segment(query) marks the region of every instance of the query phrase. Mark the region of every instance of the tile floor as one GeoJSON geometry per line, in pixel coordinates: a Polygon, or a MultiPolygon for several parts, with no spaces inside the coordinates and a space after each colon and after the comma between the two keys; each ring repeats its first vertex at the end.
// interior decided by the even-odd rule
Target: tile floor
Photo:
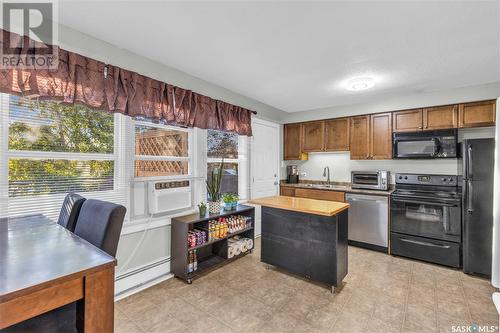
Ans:
{"type": "Polygon", "coordinates": [[[265,265],[259,262],[259,241],[253,253],[205,276],[188,285],[174,278],[117,302],[115,308],[115,327],[117,333],[140,332],[346,332],[352,333],[361,332],[453,332],[453,326],[474,324],[495,326],[494,331],[498,331],[498,315],[491,300],[491,294],[494,290],[487,280],[471,277],[459,271],[387,255],[354,247],[349,247],[349,273],[345,279],[343,289],[337,294],[332,294],[327,286],[315,284],[274,269],[266,270],[265,265]]]}

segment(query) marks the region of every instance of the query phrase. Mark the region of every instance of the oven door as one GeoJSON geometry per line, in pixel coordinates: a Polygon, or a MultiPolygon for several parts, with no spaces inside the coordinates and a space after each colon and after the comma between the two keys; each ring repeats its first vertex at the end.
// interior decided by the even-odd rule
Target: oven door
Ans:
{"type": "Polygon", "coordinates": [[[431,238],[456,242],[460,242],[461,238],[461,208],[459,202],[441,202],[425,199],[418,199],[403,197],[397,197],[393,196],[391,202],[391,231],[404,234],[431,238]]]}
{"type": "Polygon", "coordinates": [[[354,186],[358,188],[372,188],[376,189],[381,187],[379,173],[364,173],[356,172],[351,174],[351,181],[354,186]]]}
{"type": "Polygon", "coordinates": [[[424,137],[420,138],[394,138],[393,155],[394,158],[431,158],[435,157],[439,154],[440,150],[440,142],[438,138],[427,138],[424,137]]]}

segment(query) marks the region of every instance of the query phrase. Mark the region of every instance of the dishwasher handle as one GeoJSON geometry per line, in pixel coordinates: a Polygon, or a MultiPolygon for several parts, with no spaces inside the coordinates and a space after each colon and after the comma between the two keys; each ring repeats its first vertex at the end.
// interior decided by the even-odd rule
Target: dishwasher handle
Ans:
{"type": "Polygon", "coordinates": [[[360,201],[369,202],[375,202],[379,203],[388,204],[388,197],[383,196],[363,195],[357,195],[347,194],[346,197],[346,201],[351,202],[362,202],[360,201]]]}

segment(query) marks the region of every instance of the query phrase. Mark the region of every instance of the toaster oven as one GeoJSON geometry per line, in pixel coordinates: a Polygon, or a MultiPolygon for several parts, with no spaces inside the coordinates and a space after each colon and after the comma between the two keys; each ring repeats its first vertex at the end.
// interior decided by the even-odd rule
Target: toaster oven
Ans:
{"type": "Polygon", "coordinates": [[[364,189],[383,190],[388,190],[389,186],[390,178],[390,171],[351,171],[351,183],[352,188],[364,189]]]}

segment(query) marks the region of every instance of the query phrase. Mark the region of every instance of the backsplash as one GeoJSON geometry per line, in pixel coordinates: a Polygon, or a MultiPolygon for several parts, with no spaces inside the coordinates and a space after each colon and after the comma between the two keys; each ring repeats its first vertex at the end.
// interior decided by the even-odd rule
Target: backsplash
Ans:
{"type": "MultiPolygon", "coordinates": [[[[344,182],[350,182],[351,171],[365,171],[386,170],[391,172],[391,183],[394,183],[394,177],[395,173],[416,173],[439,174],[447,174],[456,175],[458,170],[457,159],[452,159],[396,160],[350,160],[350,152],[340,152],[336,153],[310,153],[308,161],[284,161],[284,165],[297,164],[301,174],[299,179],[310,180],[327,180],[323,175],[323,168],[327,165],[330,169],[330,175],[331,181],[344,182]]],[[[459,141],[466,138],[479,138],[494,137],[494,127],[483,128],[459,130],[459,141]]],[[[282,178],[286,178],[286,168],[282,168],[282,178]]]]}

